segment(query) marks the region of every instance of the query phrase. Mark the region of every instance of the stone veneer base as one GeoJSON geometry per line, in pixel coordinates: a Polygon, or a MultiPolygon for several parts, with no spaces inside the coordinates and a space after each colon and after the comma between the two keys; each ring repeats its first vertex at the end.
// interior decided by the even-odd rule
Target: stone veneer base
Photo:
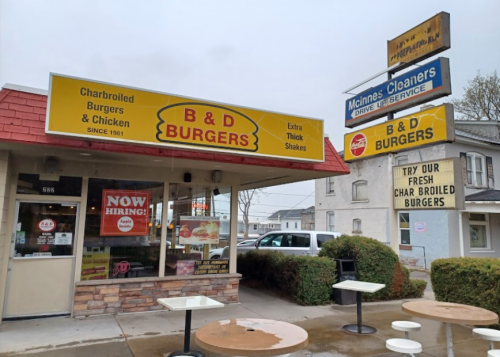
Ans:
{"type": "Polygon", "coordinates": [[[203,295],[224,303],[234,303],[239,301],[238,288],[241,274],[225,274],[213,275],[183,276],[174,276],[158,278],[138,278],[84,281],[76,283],[74,297],[73,316],[77,317],[103,314],[153,311],[167,309],[157,303],[157,298],[203,295]]]}

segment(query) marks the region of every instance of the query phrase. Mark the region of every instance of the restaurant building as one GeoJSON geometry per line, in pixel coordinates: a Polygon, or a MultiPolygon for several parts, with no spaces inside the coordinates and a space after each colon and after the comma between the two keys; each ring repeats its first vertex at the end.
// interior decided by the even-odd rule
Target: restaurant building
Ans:
{"type": "Polygon", "coordinates": [[[52,75],[49,92],[7,83],[0,92],[0,318],[7,319],[52,315],[88,316],[98,314],[161,310],[156,298],[195,295],[206,295],[223,302],[237,302],[239,281],[236,266],[236,253],[239,191],[350,173],[347,167],[323,132],[322,121],[211,103],[130,88],[52,75]],[[230,246],[230,261],[204,262],[201,255],[218,244],[222,222],[229,223],[229,239],[223,243],[230,246]],[[273,152],[277,147],[284,152],[273,152]]]}

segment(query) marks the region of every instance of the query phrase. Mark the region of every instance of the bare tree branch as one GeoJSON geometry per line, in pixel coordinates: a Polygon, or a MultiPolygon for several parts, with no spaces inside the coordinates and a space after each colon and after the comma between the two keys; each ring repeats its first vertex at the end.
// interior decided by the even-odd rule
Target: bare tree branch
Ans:
{"type": "Polygon", "coordinates": [[[500,79],[498,76],[496,70],[493,74],[482,77],[479,71],[478,72],[473,80],[468,81],[469,85],[464,88],[464,94],[462,99],[452,99],[451,102],[454,106],[455,112],[462,114],[458,119],[463,120],[481,120],[500,121],[500,79]]]}
{"type": "Polygon", "coordinates": [[[238,197],[238,204],[240,212],[242,212],[244,224],[244,238],[246,239],[248,238],[249,224],[249,216],[250,208],[252,204],[258,202],[259,197],[260,189],[254,189],[252,190],[240,191],[238,197]]]}

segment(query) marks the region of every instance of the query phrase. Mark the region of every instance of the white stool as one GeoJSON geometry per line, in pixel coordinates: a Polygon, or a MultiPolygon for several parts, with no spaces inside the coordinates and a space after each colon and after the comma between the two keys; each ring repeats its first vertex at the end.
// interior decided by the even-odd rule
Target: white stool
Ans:
{"type": "Polygon", "coordinates": [[[488,355],[486,356],[491,357],[500,357],[500,350],[496,349],[498,350],[490,350],[488,351],[488,355]]]}
{"type": "Polygon", "coordinates": [[[390,339],[386,341],[386,348],[392,351],[397,352],[409,354],[413,357],[413,353],[418,353],[422,352],[422,345],[415,341],[407,339],[390,339]]]}
{"type": "Polygon", "coordinates": [[[500,341],[500,331],[492,329],[486,328],[475,328],[472,333],[484,339],[490,341],[490,350],[494,350],[493,340],[494,341],[500,341]]]}
{"type": "Polygon", "coordinates": [[[422,326],[418,323],[409,321],[393,321],[391,325],[393,329],[400,331],[404,331],[405,333],[405,338],[409,340],[409,332],[414,331],[412,332],[419,331],[420,331],[421,327],[422,326]]]}

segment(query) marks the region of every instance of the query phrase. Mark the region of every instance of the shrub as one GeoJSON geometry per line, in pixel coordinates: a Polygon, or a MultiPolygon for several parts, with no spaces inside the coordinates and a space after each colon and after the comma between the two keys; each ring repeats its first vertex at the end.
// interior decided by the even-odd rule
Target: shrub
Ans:
{"type": "MultiPolygon", "coordinates": [[[[434,260],[431,265],[431,279],[436,300],[440,301],[458,303],[480,307],[494,312],[500,315],[500,306],[498,303],[500,300],[500,259],[490,258],[448,258],[434,260]]],[[[495,325],[497,329],[500,325],[495,325]]]]}
{"type": "Polygon", "coordinates": [[[336,282],[336,267],[335,262],[330,259],[324,258],[305,256],[292,256],[285,256],[280,262],[280,269],[276,270],[275,280],[279,288],[290,293],[296,302],[302,305],[319,305],[328,303],[331,299],[332,290],[331,286],[336,282]]]}
{"type": "Polygon", "coordinates": [[[244,254],[239,254],[237,260],[237,271],[246,278],[259,280],[263,282],[268,286],[276,285],[275,282],[276,271],[280,269],[280,262],[285,256],[279,252],[256,250],[251,250],[244,254]]]}
{"type": "Polygon", "coordinates": [[[281,290],[291,297],[298,303],[302,305],[313,305],[326,304],[331,300],[332,285],[336,280],[335,263],[332,259],[304,256],[286,256],[278,252],[254,250],[243,254],[238,255],[238,272],[242,274],[245,278],[256,279],[264,282],[268,287],[273,286],[281,290]]]}
{"type": "Polygon", "coordinates": [[[363,294],[363,300],[368,301],[385,300],[422,297],[426,285],[426,281],[411,281],[409,278],[409,272],[399,261],[397,254],[388,246],[374,239],[361,236],[353,236],[343,235],[322,245],[322,249],[319,255],[331,258],[346,259],[354,259],[357,272],[357,279],[362,281],[385,284],[386,288],[379,291],[373,294],[363,294]]]}

